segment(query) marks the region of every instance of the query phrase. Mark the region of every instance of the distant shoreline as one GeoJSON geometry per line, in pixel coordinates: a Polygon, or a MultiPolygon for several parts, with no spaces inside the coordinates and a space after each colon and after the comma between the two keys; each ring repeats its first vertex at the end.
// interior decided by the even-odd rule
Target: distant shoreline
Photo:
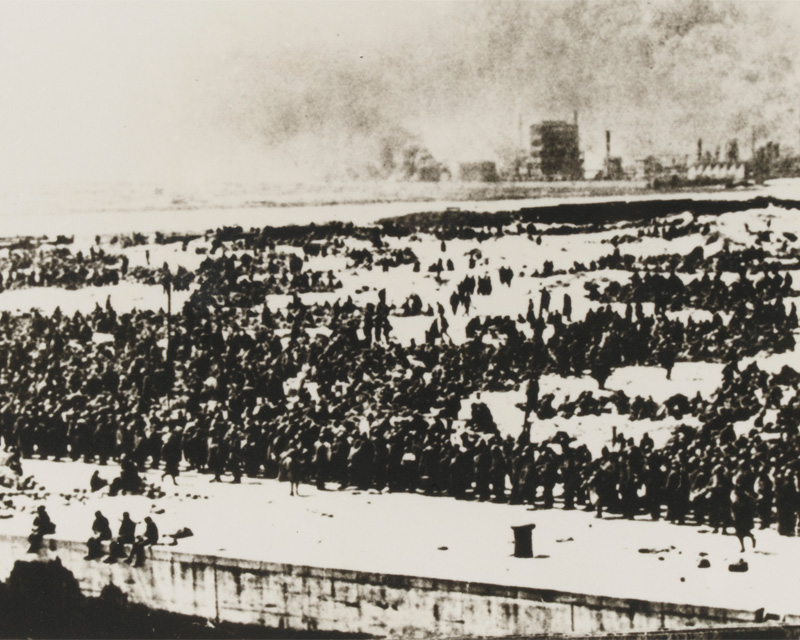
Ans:
{"type": "MultiPolygon", "coordinates": [[[[692,193],[708,193],[733,191],[722,185],[706,186],[686,186],[678,188],[658,189],[651,187],[644,181],[582,181],[576,182],[467,183],[455,182],[426,183],[418,182],[396,183],[359,183],[304,185],[289,187],[269,187],[262,197],[250,197],[235,205],[244,208],[286,208],[290,207],[389,204],[397,203],[488,202],[507,200],[554,199],[569,198],[604,198],[634,196],[649,196],[692,193]]],[[[208,206],[214,202],[198,201],[188,196],[172,200],[170,208],[177,210],[190,210],[208,206]]],[[[757,186],[735,190],[757,190],[757,186]]]]}
{"type": "MultiPolygon", "coordinates": [[[[655,189],[645,181],[513,182],[385,182],[368,182],[275,184],[263,183],[210,183],[199,185],[160,185],[156,183],[82,183],[55,185],[37,184],[17,185],[0,193],[0,201],[6,214],[14,215],[14,203],[42,205],[46,203],[68,205],[73,198],[83,212],[93,211],[98,206],[111,204],[116,211],[150,209],[191,210],[197,208],[255,208],[350,205],[454,201],[458,202],[588,197],[613,197],[725,192],[734,190],[721,185],[687,185],[680,187],[655,189]]],[[[754,187],[737,187],[735,191],[759,189],[754,187]]]]}
{"type": "Polygon", "coordinates": [[[693,197],[734,200],[772,192],[770,188],[756,187],[730,189],[709,186],[664,190],[651,189],[644,182],[583,182],[511,183],[355,183],[300,185],[283,185],[222,183],[175,189],[155,184],[129,183],[101,185],[71,185],[60,188],[31,187],[0,193],[0,217],[4,222],[4,236],[40,236],[44,230],[49,237],[78,235],[93,238],[96,234],[197,232],[225,225],[238,225],[244,228],[348,221],[362,225],[414,213],[454,210],[492,212],[592,201],[670,199],[693,197]]]}

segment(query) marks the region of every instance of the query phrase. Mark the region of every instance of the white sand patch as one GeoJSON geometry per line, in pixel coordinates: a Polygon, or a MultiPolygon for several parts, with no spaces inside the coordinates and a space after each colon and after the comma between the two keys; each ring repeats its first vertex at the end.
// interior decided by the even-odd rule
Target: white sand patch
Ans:
{"type": "MultiPolygon", "coordinates": [[[[163,535],[188,526],[196,535],[179,541],[176,551],[212,554],[258,560],[553,589],[619,597],[754,610],[760,607],[778,614],[800,612],[795,594],[800,590],[800,575],[795,569],[800,553],[796,540],[778,536],[774,530],[757,532],[758,550],[744,554],[751,570],[741,574],[729,573],[726,566],[740,558],[736,537],[706,533],[707,529],[643,520],[595,519],[592,514],[560,510],[532,511],[527,507],[468,502],[417,495],[319,491],[309,485],[301,485],[302,498],[290,498],[288,485],[270,480],[243,479],[243,485],[209,484],[209,477],[187,472],[178,477],[179,486],[165,485],[167,496],[156,502],[137,496],[108,497],[89,494],[83,502],[67,504],[57,493],[87,487],[94,468],[111,478],[114,467],[33,461],[25,461],[25,473],[33,473],[53,495],[46,501],[60,537],[83,542],[89,536],[94,510],[101,509],[116,530],[123,511],[128,511],[136,522],[151,514],[163,535]],[[514,559],[511,526],[534,522],[534,559],[514,559]],[[711,561],[711,569],[697,569],[701,551],[711,561]],[[639,549],[652,549],[659,553],[639,553],[639,549]],[[194,500],[185,494],[209,497],[194,500]]],[[[16,499],[27,511],[0,522],[1,532],[26,536],[31,527],[33,502],[16,499]]],[[[161,473],[148,472],[148,479],[155,480],[161,473]]]]}
{"type": "MultiPolygon", "coordinates": [[[[440,211],[450,207],[482,212],[513,211],[521,208],[576,203],[615,201],[644,202],[648,200],[696,199],[738,201],[750,199],[757,195],[770,195],[781,198],[800,199],[800,179],[775,181],[762,188],[749,190],[724,190],[713,192],[633,195],[616,197],[607,195],[480,201],[434,200],[430,202],[397,202],[373,204],[314,205],[279,207],[241,206],[242,203],[264,200],[279,202],[281,197],[263,195],[263,190],[247,185],[231,185],[224,195],[206,188],[204,193],[193,196],[186,193],[158,192],[151,186],[127,185],[111,190],[88,189],[83,191],[51,190],[48,194],[39,189],[36,193],[5,192],[1,194],[0,209],[6,235],[40,235],[43,231],[54,238],[58,234],[89,238],[99,235],[139,232],[200,232],[225,225],[239,225],[246,229],[267,225],[280,226],[337,220],[366,224],[388,217],[423,211],[440,211]]],[[[300,200],[304,197],[302,193],[295,193],[290,197],[300,200]]]]}
{"type": "Polygon", "coordinates": [[[797,371],[800,371],[800,335],[796,335],[797,343],[794,350],[778,354],[760,354],[754,357],[743,359],[739,367],[742,368],[755,361],[762,370],[772,373],[778,373],[784,366],[788,366],[797,371]]]}
{"type": "MultiPolygon", "coordinates": [[[[121,511],[129,510],[137,522],[152,512],[163,534],[190,526],[196,536],[180,542],[177,550],[283,562],[556,589],[704,605],[799,613],[800,574],[795,570],[800,550],[795,540],[778,537],[775,531],[758,532],[759,552],[746,554],[751,570],[745,574],[728,573],[727,564],[739,558],[737,540],[705,533],[703,529],[658,523],[603,520],[561,510],[531,511],[523,506],[482,504],[404,494],[321,492],[304,484],[301,498],[289,499],[287,486],[273,481],[246,479],[240,486],[209,484],[207,475],[181,474],[177,489],[166,483],[167,497],[155,503],[143,497],[82,496],[77,506],[57,494],[88,487],[91,473],[96,467],[109,479],[117,468],[80,464],[25,461],[24,465],[54,494],[44,499],[61,535],[83,542],[88,536],[94,511],[101,508],[116,528],[121,511]],[[510,526],[535,521],[534,546],[538,559],[513,559],[510,526]],[[711,570],[696,569],[700,551],[710,554],[711,570]],[[668,549],[660,554],[638,554],[638,548],[668,549]]],[[[391,248],[412,247],[423,267],[415,274],[411,265],[388,269],[352,270],[343,255],[309,258],[306,269],[333,270],[345,286],[336,292],[301,294],[304,304],[331,302],[351,295],[360,303],[377,302],[379,289],[386,289],[388,302],[398,308],[412,292],[420,295],[424,307],[442,302],[454,342],[465,341],[464,327],[473,316],[524,316],[531,298],[538,313],[540,291],[545,286],[552,295],[551,309],[561,309],[564,292],[571,293],[574,318],[579,319],[595,304],[584,300],[585,281],[627,281],[631,273],[620,271],[533,278],[529,274],[550,259],[557,269],[568,269],[575,260],[586,264],[613,251],[613,246],[599,241],[618,232],[605,233],[543,236],[541,246],[523,236],[505,236],[481,242],[450,240],[444,253],[435,237],[421,236],[421,242],[389,239],[391,248]],[[448,296],[467,273],[492,276],[492,296],[472,296],[472,311],[452,313],[448,296]],[[453,260],[455,271],[443,273],[439,283],[426,269],[440,258],[453,260]],[[500,286],[497,271],[507,265],[516,273],[510,287],[500,286]],[[472,270],[466,252],[477,247],[483,255],[472,270]]],[[[184,232],[240,223],[243,227],[314,222],[338,218],[367,223],[389,215],[438,208],[442,205],[401,204],[328,207],[261,208],[212,206],[177,212],[161,202],[160,209],[9,218],[8,234],[24,229],[47,229],[47,234],[63,233],[93,240],[95,234],[161,230],[184,232]]],[[[0,309],[90,311],[110,297],[116,310],[166,307],[166,297],[161,287],[124,283],[118,286],[78,290],[36,289],[0,293],[0,309]]],[[[669,381],[663,368],[631,367],[614,370],[605,387],[662,401],[678,393],[711,397],[721,381],[721,364],[677,363],[669,381]]],[[[601,415],[533,420],[533,439],[541,440],[565,430],[597,455],[610,441],[614,429],[638,441],[646,430],[659,447],[667,441],[678,420],[634,421],[613,412],[601,415]]],[[[516,436],[523,424],[524,383],[519,390],[484,393],[463,399],[460,419],[468,419],[473,400],[487,403],[502,433],[516,436]]],[[[769,219],[775,229],[794,230],[795,213],[772,208],[713,219],[724,235],[745,246],[755,245],[742,220],[753,230],[764,230],[769,219]]],[[[205,258],[193,250],[209,243],[198,239],[183,251],[180,244],[127,249],[132,266],[145,264],[148,250],[153,268],[166,262],[194,269],[205,258]]],[[[687,252],[702,245],[707,256],[723,244],[704,245],[705,238],[696,234],[673,241],[651,238],[619,247],[622,253],[687,252]]],[[[553,392],[556,409],[567,396],[574,401],[584,389],[603,395],[591,377],[565,378],[543,376],[539,396],[553,392]]],[[[404,344],[422,340],[433,317],[391,318],[394,336],[404,344]]],[[[2,533],[28,534],[34,499],[16,498],[26,511],[0,523],[2,533]]],[[[800,355],[793,353],[758,357],[759,366],[774,372],[786,363],[800,371],[800,355]]],[[[528,204],[563,202],[545,200],[481,203],[477,210],[517,209],[528,204]]],[[[285,308],[292,296],[271,294],[266,301],[272,309],[285,308]]],[[[720,192],[703,198],[749,199],[754,193],[720,192]]],[[[189,293],[175,293],[172,309],[179,310],[189,293]]],[[[779,187],[800,194],[800,180],[779,187]]],[[[751,429],[752,420],[736,424],[737,433],[751,429]]],[[[703,318],[708,314],[691,310],[676,315],[703,318]]],[[[311,334],[324,336],[330,329],[318,326],[311,334]]],[[[157,481],[161,473],[148,472],[148,480],[157,481]]],[[[299,386],[303,373],[287,385],[299,386]]],[[[515,325],[529,336],[527,324],[515,325]]],[[[690,416],[679,422],[695,425],[690,416]]]]}
{"type": "MultiPolygon", "coordinates": [[[[72,314],[76,311],[83,313],[92,311],[98,303],[103,307],[110,296],[112,307],[119,313],[129,312],[134,309],[145,310],[167,309],[167,299],[162,286],[123,282],[119,284],[97,287],[87,287],[76,290],[67,290],[55,287],[39,287],[27,289],[6,290],[0,294],[0,311],[15,311],[24,312],[36,309],[50,315],[58,306],[64,313],[72,314]]],[[[174,291],[172,295],[172,311],[178,312],[190,295],[190,291],[174,291]]]]}
{"type": "MultiPolygon", "coordinates": [[[[610,447],[614,431],[639,441],[645,432],[649,433],[657,446],[665,445],[675,427],[681,424],[698,425],[697,420],[689,415],[678,421],[668,416],[661,420],[631,420],[628,415],[620,415],[612,404],[600,415],[573,415],[569,419],[559,414],[545,421],[532,414],[530,418],[531,437],[535,442],[551,438],[559,431],[564,431],[575,438],[575,447],[584,443],[596,457],[605,445],[610,447]]],[[[518,391],[474,393],[463,399],[459,419],[465,421],[470,418],[472,402],[482,402],[488,406],[502,437],[510,436],[516,438],[523,430],[524,410],[517,406],[525,403],[525,384],[518,391]]],[[[607,396],[609,392],[600,391],[595,381],[587,376],[567,379],[547,374],[540,379],[540,397],[549,393],[556,395],[551,405],[556,409],[567,399],[574,401],[584,391],[592,391],[595,398],[607,396]]],[[[637,395],[650,396],[653,388],[648,386],[646,378],[630,384],[623,388],[631,400],[637,395]]],[[[706,388],[710,387],[709,380],[701,377],[700,381],[706,388]]]]}
{"type": "Polygon", "coordinates": [[[677,394],[682,394],[691,399],[699,392],[702,397],[709,398],[721,384],[723,364],[699,362],[678,362],[673,369],[671,379],[666,380],[666,370],[662,368],[642,366],[632,366],[615,369],[606,383],[607,389],[619,389],[630,395],[651,395],[656,402],[660,403],[677,394]]]}

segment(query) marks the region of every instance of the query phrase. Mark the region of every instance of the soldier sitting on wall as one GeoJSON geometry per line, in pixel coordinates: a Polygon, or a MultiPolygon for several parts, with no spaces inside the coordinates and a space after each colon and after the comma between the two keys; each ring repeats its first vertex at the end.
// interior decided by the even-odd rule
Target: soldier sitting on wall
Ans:
{"type": "Polygon", "coordinates": [[[132,544],[135,539],[136,522],[131,519],[128,512],[124,512],[118,532],[117,540],[123,544],[132,544]]]}
{"type": "Polygon", "coordinates": [[[93,536],[88,539],[87,544],[88,553],[85,559],[89,560],[101,557],[103,554],[102,541],[111,539],[112,535],[108,519],[98,510],[95,514],[95,519],[92,526],[93,536]]]}
{"type": "Polygon", "coordinates": [[[144,536],[138,536],[132,547],[130,554],[125,562],[129,564],[135,560],[134,567],[142,567],[144,563],[144,551],[146,547],[154,545],[158,542],[159,536],[158,528],[150,517],[145,517],[146,528],[144,536]]]}
{"type": "Polygon", "coordinates": [[[92,530],[93,532],[100,541],[110,540],[112,536],[110,525],[108,519],[99,510],[95,514],[95,519],[93,523],[92,530]]]}
{"type": "Polygon", "coordinates": [[[117,559],[123,559],[126,555],[125,544],[134,544],[135,540],[136,523],[131,519],[128,512],[124,512],[118,532],[118,536],[110,542],[109,549],[109,557],[104,561],[107,563],[115,563],[117,559]]]}
{"type": "Polygon", "coordinates": [[[48,515],[44,506],[37,507],[37,515],[34,520],[33,529],[28,539],[30,543],[28,553],[34,553],[38,551],[40,547],[44,536],[55,533],[56,527],[48,515]]]}

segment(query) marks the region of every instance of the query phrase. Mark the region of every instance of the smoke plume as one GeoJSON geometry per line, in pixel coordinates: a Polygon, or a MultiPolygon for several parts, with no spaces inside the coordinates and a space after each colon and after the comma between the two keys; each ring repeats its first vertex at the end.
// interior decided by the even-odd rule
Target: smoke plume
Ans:
{"type": "Polygon", "coordinates": [[[68,177],[77,172],[100,178],[176,176],[271,181],[396,178],[405,150],[417,147],[444,164],[481,159],[503,160],[524,144],[527,125],[542,119],[571,119],[577,110],[587,164],[605,153],[604,130],[612,130],[612,152],[630,161],[652,153],[693,154],[698,137],[711,149],[737,137],[746,158],[754,135],[759,143],[772,138],[797,149],[800,136],[797,29],[800,20],[792,2],[612,1],[565,0],[560,2],[439,2],[167,3],[5,4],[0,11],[0,72],[7,109],[0,131],[6,141],[0,167],[12,173],[24,169],[68,177]]]}

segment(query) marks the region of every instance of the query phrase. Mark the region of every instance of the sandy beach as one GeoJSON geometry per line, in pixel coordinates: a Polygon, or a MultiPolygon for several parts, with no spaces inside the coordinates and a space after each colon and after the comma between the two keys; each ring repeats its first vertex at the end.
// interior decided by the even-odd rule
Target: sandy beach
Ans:
{"type": "MultiPolygon", "coordinates": [[[[165,497],[113,496],[88,493],[89,478],[94,469],[111,479],[118,466],[23,459],[24,474],[35,478],[37,489],[28,493],[8,492],[0,532],[22,534],[29,530],[34,506],[45,503],[63,538],[83,541],[88,535],[93,511],[101,509],[114,525],[124,510],[139,520],[151,513],[165,533],[189,526],[195,535],[178,543],[178,550],[273,561],[544,588],[699,605],[765,610],[779,614],[800,614],[794,595],[800,584],[792,568],[800,555],[798,543],[771,530],[756,532],[758,547],[740,555],[735,538],[711,533],[710,528],[611,517],[599,520],[589,513],[376,491],[322,491],[302,483],[302,498],[290,498],[287,483],[246,477],[242,485],[209,484],[209,476],[184,468],[175,487],[158,472],[146,472],[147,481],[163,487],[165,497]],[[511,557],[511,525],[535,522],[534,560],[511,557]],[[751,566],[747,574],[731,574],[726,567],[743,556],[751,566]],[[698,569],[698,560],[708,557],[712,568],[698,569]]],[[[416,272],[410,264],[390,269],[358,268],[344,254],[305,256],[304,269],[334,274],[343,285],[337,291],[298,294],[305,305],[324,304],[350,297],[361,308],[383,289],[392,312],[392,339],[405,346],[424,342],[430,316],[399,316],[399,309],[413,293],[427,305],[443,304],[465,273],[494,274],[503,266],[514,271],[510,286],[496,284],[491,296],[475,296],[470,312],[447,313],[451,343],[464,345],[469,320],[499,315],[515,319],[547,288],[558,307],[567,292],[573,300],[573,322],[598,306],[586,296],[585,283],[629,282],[630,272],[611,269],[569,273],[575,262],[588,264],[612,253],[625,223],[577,234],[548,234],[556,225],[536,225],[541,244],[524,235],[507,234],[483,241],[449,240],[445,252],[436,236],[419,233],[410,238],[385,238],[385,251],[412,248],[423,268],[416,272]],[[452,260],[453,268],[437,277],[426,268],[441,257],[452,260]],[[475,268],[467,267],[472,251],[481,251],[475,268]],[[547,261],[556,273],[542,277],[547,261]]],[[[388,216],[421,210],[417,203],[266,209],[246,208],[152,211],[54,213],[32,218],[14,218],[5,234],[75,234],[71,252],[97,250],[128,256],[130,269],[164,264],[197,272],[210,247],[210,235],[162,246],[152,243],[155,231],[190,233],[223,224],[244,226],[302,224],[347,218],[366,225],[388,216]],[[148,243],[121,249],[119,237],[134,231],[147,234],[148,243]]],[[[541,394],[553,394],[554,407],[589,390],[599,398],[618,390],[662,403],[674,395],[712,397],[723,380],[721,362],[677,362],[670,377],[658,366],[616,367],[602,390],[591,376],[542,375],[541,394]]],[[[797,211],[771,206],[709,218],[712,234],[689,234],[675,240],[647,237],[619,246],[638,259],[670,252],[686,255],[700,246],[708,254],[751,246],[753,234],[769,228],[773,238],[760,246],[776,253],[787,233],[797,229],[797,211]]],[[[56,287],[13,288],[0,294],[0,310],[18,313],[33,310],[89,313],[108,299],[118,312],[164,308],[167,299],[161,286],[124,281],[116,285],[82,287],[72,291],[56,287]]],[[[531,437],[543,441],[564,430],[596,455],[611,444],[615,430],[637,440],[647,431],[658,448],[666,445],[678,425],[700,426],[693,416],[633,420],[610,410],[597,415],[556,416],[535,422],[531,437]]],[[[464,398],[453,429],[466,429],[473,401],[488,405],[502,437],[517,438],[523,429],[525,392],[521,386],[514,390],[479,392],[464,398]]],[[[785,365],[800,369],[797,349],[779,354],[762,353],[742,361],[742,366],[754,361],[764,370],[776,373],[785,365]]],[[[551,202],[458,203],[485,212],[551,202]]],[[[797,182],[768,186],[759,195],[800,195],[797,182]]],[[[286,309],[292,296],[276,294],[266,297],[271,310],[286,309]]],[[[173,310],[177,313],[198,285],[173,295],[173,310]]],[[[667,311],[670,317],[703,319],[704,310],[667,311]]],[[[753,418],[733,424],[738,436],[754,429],[753,418]]],[[[279,244],[274,251],[304,257],[300,247],[279,244]]],[[[370,249],[370,243],[350,238],[348,250],[370,249]]],[[[720,193],[708,197],[742,199],[754,194],[720,193]]],[[[659,222],[689,223],[691,216],[680,215],[659,222]]],[[[307,373],[306,369],[285,387],[296,388],[307,373]]],[[[450,203],[435,203],[429,208],[444,210],[450,203]]],[[[322,326],[310,330],[314,336],[329,330],[322,326]]],[[[101,344],[107,338],[97,332],[92,339],[101,344]]],[[[530,328],[523,324],[519,331],[530,338],[530,328]]],[[[698,276],[681,275],[687,283],[698,276]]]]}

